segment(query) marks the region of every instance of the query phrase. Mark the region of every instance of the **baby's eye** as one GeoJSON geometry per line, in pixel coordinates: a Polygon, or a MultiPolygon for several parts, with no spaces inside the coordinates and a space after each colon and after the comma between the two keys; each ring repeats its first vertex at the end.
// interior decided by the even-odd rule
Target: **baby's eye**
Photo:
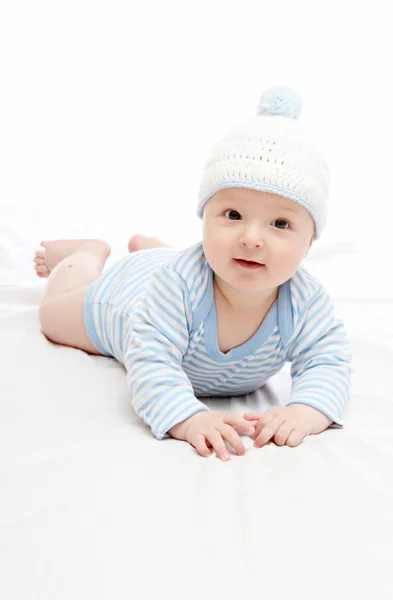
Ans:
{"type": "Polygon", "coordinates": [[[229,214],[228,218],[231,220],[238,220],[242,217],[241,216],[236,210],[228,210],[224,212],[225,216],[228,212],[229,214]]]}
{"type": "Polygon", "coordinates": [[[276,228],[281,229],[286,229],[290,227],[290,225],[286,220],[282,219],[277,219],[273,222],[281,224],[276,228]],[[287,226],[289,227],[285,227],[285,223],[287,226]],[[281,225],[284,224],[284,226],[281,225]]]}

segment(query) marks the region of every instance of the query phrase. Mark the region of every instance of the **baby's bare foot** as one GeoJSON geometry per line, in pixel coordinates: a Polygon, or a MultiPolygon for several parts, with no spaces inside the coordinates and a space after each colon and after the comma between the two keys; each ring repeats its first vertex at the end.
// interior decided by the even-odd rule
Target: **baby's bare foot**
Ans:
{"type": "Polygon", "coordinates": [[[95,239],[74,239],[72,240],[41,241],[40,245],[46,250],[37,250],[33,259],[37,276],[45,278],[49,277],[50,273],[58,263],[71,254],[77,251],[85,250],[100,254],[106,259],[110,255],[111,249],[109,245],[106,241],[95,239]]]}
{"type": "Polygon", "coordinates": [[[141,234],[138,234],[131,237],[128,243],[128,249],[130,253],[140,250],[144,249],[148,249],[162,247],[169,247],[169,245],[163,242],[156,238],[152,237],[145,236],[141,234]]]}

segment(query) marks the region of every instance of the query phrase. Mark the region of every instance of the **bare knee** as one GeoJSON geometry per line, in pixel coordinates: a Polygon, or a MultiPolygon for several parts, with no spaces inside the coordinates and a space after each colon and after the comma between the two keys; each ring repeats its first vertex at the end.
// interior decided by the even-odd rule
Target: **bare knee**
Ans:
{"type": "Polygon", "coordinates": [[[49,340],[55,343],[80,349],[90,354],[100,354],[90,341],[85,328],[83,316],[83,301],[88,285],[73,291],[56,295],[42,301],[39,308],[39,320],[42,332],[49,340]]]}
{"type": "Polygon", "coordinates": [[[60,317],[59,312],[53,304],[49,298],[47,301],[42,302],[39,308],[39,320],[42,333],[51,341],[60,343],[62,342],[58,342],[59,336],[58,334],[60,317]]]}

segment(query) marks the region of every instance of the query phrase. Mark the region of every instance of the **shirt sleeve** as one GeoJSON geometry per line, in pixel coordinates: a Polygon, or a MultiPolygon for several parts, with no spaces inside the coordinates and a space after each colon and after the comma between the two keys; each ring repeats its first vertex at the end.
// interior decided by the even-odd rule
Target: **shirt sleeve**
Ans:
{"type": "Polygon", "coordinates": [[[135,312],[130,316],[128,341],[125,353],[125,367],[127,371],[127,380],[132,396],[132,405],[137,414],[151,427],[152,432],[158,439],[162,439],[170,428],[200,411],[210,409],[195,397],[191,383],[182,367],[182,359],[188,348],[190,327],[192,320],[192,314],[186,285],[180,275],[168,267],[163,267],[154,273],[145,294],[135,308],[135,312]]]}
{"type": "Polygon", "coordinates": [[[349,398],[352,354],[342,322],[336,318],[332,301],[325,290],[320,288],[308,307],[306,318],[300,331],[290,349],[288,359],[292,361],[291,369],[292,387],[291,399],[288,404],[300,403],[308,405],[317,409],[331,419],[338,426],[342,426],[349,398]]]}

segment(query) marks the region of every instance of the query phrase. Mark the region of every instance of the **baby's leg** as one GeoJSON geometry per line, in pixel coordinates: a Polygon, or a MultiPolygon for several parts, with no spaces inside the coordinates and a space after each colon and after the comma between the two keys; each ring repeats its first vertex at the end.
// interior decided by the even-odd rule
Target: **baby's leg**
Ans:
{"type": "Polygon", "coordinates": [[[83,301],[88,287],[102,273],[105,263],[111,252],[110,246],[102,240],[60,240],[51,242],[41,242],[46,251],[37,251],[35,258],[37,276],[49,277],[47,287],[39,308],[39,317],[42,331],[47,338],[55,343],[75,347],[91,354],[100,354],[90,341],[85,330],[83,315],[83,301]]]}
{"type": "Polygon", "coordinates": [[[170,247],[169,245],[163,242],[156,238],[152,237],[145,236],[140,234],[138,234],[131,237],[128,243],[128,249],[130,253],[140,250],[144,249],[148,249],[162,247],[170,247]]]}

